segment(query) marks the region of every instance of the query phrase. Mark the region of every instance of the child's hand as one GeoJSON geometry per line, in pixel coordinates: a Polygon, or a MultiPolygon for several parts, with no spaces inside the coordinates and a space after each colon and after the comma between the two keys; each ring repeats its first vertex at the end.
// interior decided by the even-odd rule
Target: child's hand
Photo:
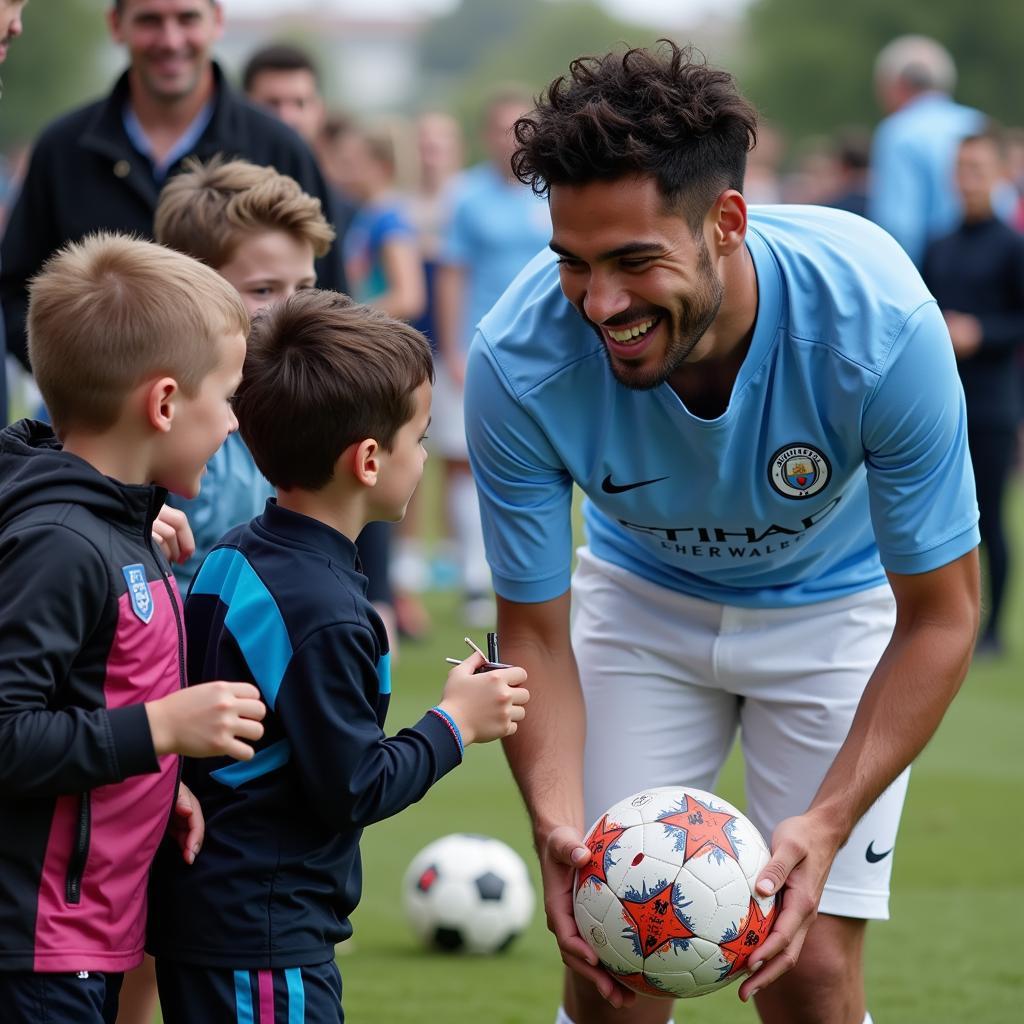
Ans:
{"type": "Polygon", "coordinates": [[[180,783],[174,809],[168,828],[171,835],[179,845],[186,863],[191,865],[200,851],[205,834],[205,821],[199,801],[184,783],[180,783]]]}
{"type": "Polygon", "coordinates": [[[478,672],[485,660],[480,654],[475,653],[449,672],[440,707],[454,719],[459,728],[465,745],[477,742],[484,742],[513,735],[526,713],[524,706],[529,699],[529,691],[520,685],[527,679],[527,672],[518,666],[478,672]]]}
{"type": "Polygon", "coordinates": [[[192,686],[145,704],[156,755],[174,753],[195,757],[230,756],[240,760],[249,760],[254,755],[253,748],[242,740],[255,741],[262,737],[264,731],[261,721],[267,712],[256,686],[248,683],[216,681],[192,686]]]}
{"type": "Polygon", "coordinates": [[[153,523],[152,532],[154,541],[159,545],[170,562],[184,563],[195,553],[195,541],[185,513],[165,503],[153,523]]]}

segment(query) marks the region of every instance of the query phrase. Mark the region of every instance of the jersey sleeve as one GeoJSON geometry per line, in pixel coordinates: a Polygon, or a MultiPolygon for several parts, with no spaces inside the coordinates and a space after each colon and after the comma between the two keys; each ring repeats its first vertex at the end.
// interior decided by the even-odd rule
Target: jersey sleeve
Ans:
{"type": "Polygon", "coordinates": [[[486,549],[495,591],[505,599],[522,603],[538,603],[558,597],[569,588],[572,553],[571,511],[572,479],[546,433],[515,396],[505,376],[500,372],[482,335],[478,332],[471,348],[467,368],[465,396],[465,417],[469,456],[478,493],[486,549]]]}
{"type": "Polygon", "coordinates": [[[339,831],[362,827],[387,818],[419,800],[434,783],[461,762],[461,744],[444,718],[428,711],[418,723],[388,738],[380,726],[377,714],[378,689],[387,684],[375,661],[373,640],[368,628],[347,624],[338,624],[317,630],[293,652],[275,704],[297,768],[311,799],[324,821],[339,831]]]}
{"type": "Polygon", "coordinates": [[[70,531],[33,527],[7,531],[0,545],[0,587],[6,595],[17,594],[17,599],[0,601],[0,786],[6,793],[32,797],[74,793],[116,782],[130,776],[159,770],[143,703],[115,709],[64,706],[61,687],[98,628],[108,596],[107,572],[102,559],[89,542],[70,531]]]}
{"type": "Polygon", "coordinates": [[[973,472],[968,449],[965,402],[948,333],[936,303],[930,301],[915,310],[892,345],[886,365],[865,407],[862,426],[871,515],[882,563],[889,572],[915,575],[936,569],[964,555],[979,544],[978,513],[973,472]]]}

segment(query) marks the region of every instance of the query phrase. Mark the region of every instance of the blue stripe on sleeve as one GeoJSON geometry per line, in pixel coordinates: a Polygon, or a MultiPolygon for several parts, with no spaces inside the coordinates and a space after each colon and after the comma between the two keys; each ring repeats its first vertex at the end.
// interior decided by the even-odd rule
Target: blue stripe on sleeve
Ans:
{"type": "Polygon", "coordinates": [[[289,968],[284,971],[288,995],[288,1024],[305,1024],[305,997],[301,968],[289,968]]]}
{"type": "Polygon", "coordinates": [[[193,583],[190,594],[202,594],[215,596],[228,607],[225,625],[236,641],[268,707],[273,710],[280,685],[292,655],[292,646],[286,625],[273,597],[241,552],[232,548],[217,548],[207,557],[193,583]]]}
{"type": "Polygon", "coordinates": [[[210,773],[212,778],[225,785],[234,788],[277,769],[287,763],[292,756],[289,740],[281,740],[257,752],[254,757],[247,761],[237,761],[210,773]]]}
{"type": "Polygon", "coordinates": [[[236,1018],[237,1024],[255,1024],[254,1019],[249,973],[247,970],[234,971],[236,1018]]]}
{"type": "Polygon", "coordinates": [[[377,672],[379,683],[379,693],[384,694],[390,694],[392,689],[391,674],[391,654],[389,650],[379,658],[377,665],[377,672]]]}

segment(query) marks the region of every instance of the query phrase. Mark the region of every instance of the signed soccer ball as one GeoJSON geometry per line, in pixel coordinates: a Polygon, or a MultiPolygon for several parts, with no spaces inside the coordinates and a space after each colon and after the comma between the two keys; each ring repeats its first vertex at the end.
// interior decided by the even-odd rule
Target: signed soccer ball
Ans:
{"type": "Polygon", "coordinates": [[[608,970],[627,986],[650,996],[691,997],[705,994],[736,981],[769,932],[776,912],[774,897],[759,897],[752,891],[759,873],[769,859],[768,847],[754,826],[733,806],[710,793],[687,787],[666,787],[640,792],[612,806],[592,827],[585,840],[592,858],[577,871],[574,883],[574,908],[578,929],[608,970]]]}
{"type": "Polygon", "coordinates": [[[504,951],[530,921],[534,904],[534,894],[525,863],[515,851],[498,839],[468,834],[453,834],[432,842],[415,857],[407,870],[403,885],[405,911],[413,930],[425,944],[444,951],[489,954],[504,951]]]}

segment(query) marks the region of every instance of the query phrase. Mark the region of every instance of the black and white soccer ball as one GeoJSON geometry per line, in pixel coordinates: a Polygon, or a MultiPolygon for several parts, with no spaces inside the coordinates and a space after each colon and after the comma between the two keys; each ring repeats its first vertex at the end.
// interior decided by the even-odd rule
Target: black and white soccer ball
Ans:
{"type": "Polygon", "coordinates": [[[414,932],[428,947],[455,953],[492,954],[505,950],[530,922],[534,906],[534,893],[524,861],[512,848],[497,839],[473,834],[452,834],[430,843],[412,861],[404,876],[403,895],[406,914],[414,932]]]}

